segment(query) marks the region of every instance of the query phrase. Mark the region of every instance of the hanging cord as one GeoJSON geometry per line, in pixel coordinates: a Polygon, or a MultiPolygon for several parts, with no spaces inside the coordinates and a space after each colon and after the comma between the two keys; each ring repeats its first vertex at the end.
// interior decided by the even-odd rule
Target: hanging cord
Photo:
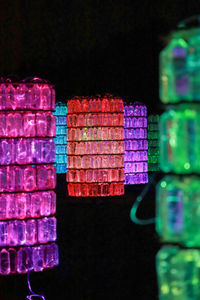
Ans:
{"type": "Polygon", "coordinates": [[[27,275],[27,281],[29,290],[31,293],[32,294],[25,297],[29,300],[31,300],[34,298],[32,297],[37,297],[42,300],[45,300],[45,296],[34,293],[31,287],[30,280],[30,274],[29,276],[30,272],[28,270],[27,275]]]}
{"type": "Polygon", "coordinates": [[[151,185],[155,183],[155,179],[156,175],[155,173],[151,178],[149,182],[142,191],[140,195],[136,198],[136,200],[133,205],[130,212],[130,217],[133,222],[139,225],[147,225],[155,223],[155,218],[146,219],[146,220],[141,219],[136,216],[137,212],[138,209],[141,202],[145,196],[149,189],[151,185]]]}

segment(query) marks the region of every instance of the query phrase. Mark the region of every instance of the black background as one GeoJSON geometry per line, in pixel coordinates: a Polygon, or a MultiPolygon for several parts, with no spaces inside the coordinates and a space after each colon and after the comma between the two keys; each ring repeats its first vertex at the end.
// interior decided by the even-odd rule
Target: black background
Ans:
{"type": "MultiPolygon", "coordinates": [[[[158,91],[158,54],[167,41],[169,34],[180,20],[198,13],[199,9],[198,1],[148,0],[139,1],[129,0],[39,0],[26,0],[4,1],[0,0],[0,72],[2,76],[13,74],[23,78],[29,76],[38,76],[49,80],[55,84],[58,100],[64,101],[74,95],[88,95],[107,92],[120,95],[124,99],[134,101],[142,101],[147,105],[149,113],[161,112],[158,91]]],[[[154,225],[142,227],[132,223],[129,217],[131,207],[136,197],[142,190],[143,186],[137,186],[127,187],[125,196],[120,198],[84,199],[70,199],[66,194],[65,175],[59,175],[57,182],[57,200],[58,242],[60,250],[60,266],[53,270],[31,274],[31,280],[34,290],[43,292],[48,300],[53,299],[85,300],[108,299],[117,299],[154,300],[158,298],[155,267],[155,255],[160,246],[155,230],[154,225]]],[[[22,275],[0,277],[0,300],[13,300],[24,299],[27,293],[26,276],[22,275]]],[[[139,214],[144,218],[154,216],[155,196],[153,186],[145,199],[139,214]]]]}

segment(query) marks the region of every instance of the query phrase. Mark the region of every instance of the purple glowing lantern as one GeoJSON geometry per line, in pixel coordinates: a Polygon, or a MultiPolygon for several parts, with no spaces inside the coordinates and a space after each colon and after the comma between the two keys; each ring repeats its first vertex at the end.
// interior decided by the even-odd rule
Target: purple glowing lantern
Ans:
{"type": "Polygon", "coordinates": [[[125,171],[125,184],[143,184],[148,182],[148,156],[147,152],[148,148],[147,135],[147,109],[145,105],[136,101],[134,104],[124,104],[124,123],[125,145],[124,165],[125,171]]]}
{"type": "Polygon", "coordinates": [[[54,215],[56,211],[56,195],[53,190],[56,185],[56,173],[53,164],[55,160],[55,144],[52,137],[56,135],[56,125],[55,118],[52,113],[55,105],[55,92],[52,86],[47,82],[35,77],[19,83],[14,83],[7,79],[0,78],[0,249],[0,274],[5,275],[13,273],[27,273],[32,270],[37,272],[47,268],[51,268],[58,265],[58,248],[55,243],[56,239],[56,219],[54,215]]]}

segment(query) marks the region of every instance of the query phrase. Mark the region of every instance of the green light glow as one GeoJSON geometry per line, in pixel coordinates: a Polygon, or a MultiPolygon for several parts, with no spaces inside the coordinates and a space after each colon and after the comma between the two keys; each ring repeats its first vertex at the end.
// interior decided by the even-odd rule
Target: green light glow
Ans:
{"type": "Polygon", "coordinates": [[[159,148],[159,140],[158,142],[159,136],[159,131],[158,127],[159,115],[149,115],[148,120],[148,171],[151,172],[159,171],[160,170],[159,163],[159,157],[160,153],[159,148]]]}
{"type": "Polygon", "coordinates": [[[162,171],[167,172],[174,172],[178,174],[188,174],[192,172],[200,173],[200,153],[199,149],[200,141],[200,107],[196,104],[191,104],[179,104],[179,106],[162,114],[160,118],[160,166],[162,171]]]}
{"type": "Polygon", "coordinates": [[[199,268],[200,254],[200,250],[194,249],[190,249],[186,250],[173,246],[165,246],[158,252],[156,261],[158,277],[160,299],[165,300],[196,300],[200,299],[200,283],[199,268]]]}
{"type": "Polygon", "coordinates": [[[194,30],[179,31],[175,32],[172,37],[168,45],[161,51],[160,56],[160,96],[161,100],[165,103],[172,103],[179,102],[183,100],[190,101],[197,100],[195,101],[200,101],[200,53],[199,49],[200,39],[200,33],[199,29],[194,30]]]}
{"type": "Polygon", "coordinates": [[[165,242],[177,242],[187,247],[200,247],[200,182],[199,177],[195,176],[187,176],[180,179],[174,175],[175,176],[167,176],[162,180],[158,183],[157,187],[156,200],[156,228],[157,232],[161,238],[165,242]]]}

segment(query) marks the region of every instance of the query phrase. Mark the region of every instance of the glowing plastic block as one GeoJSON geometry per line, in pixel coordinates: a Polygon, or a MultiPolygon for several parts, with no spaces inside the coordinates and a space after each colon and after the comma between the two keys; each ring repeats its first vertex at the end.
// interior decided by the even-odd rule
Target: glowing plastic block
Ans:
{"type": "Polygon", "coordinates": [[[200,250],[196,249],[180,249],[175,246],[165,246],[158,252],[157,257],[157,266],[158,280],[160,299],[165,300],[179,300],[200,299],[200,283],[199,268],[200,254],[200,250]]]}
{"type": "Polygon", "coordinates": [[[199,44],[200,28],[191,28],[191,29],[175,31],[173,32],[172,37],[168,45],[161,51],[160,56],[160,96],[161,100],[165,103],[173,103],[183,101],[200,101],[200,80],[199,69],[200,71],[199,62],[199,54],[198,50],[199,48],[199,44]]]}
{"type": "Polygon", "coordinates": [[[14,193],[16,194],[8,193],[5,194],[3,193],[0,194],[0,220],[17,219],[36,218],[44,216],[49,216],[55,214],[56,210],[56,194],[52,191],[44,191],[46,192],[23,193],[14,193]]]}
{"type": "Polygon", "coordinates": [[[11,165],[15,164],[19,165],[32,164],[53,163],[55,160],[55,144],[53,140],[54,139],[46,138],[41,139],[37,138],[19,138],[15,139],[11,138],[12,139],[0,139],[0,165],[11,165]]]}
{"type": "Polygon", "coordinates": [[[13,248],[3,249],[0,252],[0,274],[5,275],[12,273],[26,273],[31,270],[37,271],[41,271],[46,268],[52,268],[59,264],[58,252],[58,248],[56,244],[52,243],[46,245],[37,246],[31,247],[22,247],[18,249],[13,248]]]}
{"type": "Polygon", "coordinates": [[[122,99],[106,96],[102,98],[76,98],[69,100],[67,104],[68,108],[67,125],[68,129],[67,134],[67,138],[68,142],[67,147],[67,165],[68,169],[67,173],[68,191],[69,195],[80,197],[109,196],[124,195],[124,159],[123,155],[124,151],[124,128],[123,103],[122,99]]]}
{"type": "Polygon", "coordinates": [[[163,241],[168,242],[175,242],[183,245],[186,247],[200,247],[200,215],[198,207],[200,206],[200,187],[199,178],[196,176],[188,176],[181,178],[174,176],[167,176],[158,184],[157,189],[157,209],[156,228],[158,233],[163,241]]]}
{"type": "Polygon", "coordinates": [[[0,83],[0,110],[53,110],[55,105],[55,89],[48,83],[43,82],[45,81],[35,77],[29,81],[22,83],[12,83],[8,81],[0,83]]]}
{"type": "Polygon", "coordinates": [[[66,122],[67,114],[67,106],[66,104],[61,102],[57,102],[55,108],[55,112],[53,113],[56,119],[56,137],[54,138],[56,146],[56,156],[55,161],[56,173],[66,173],[67,171],[67,144],[67,139],[66,135],[67,131],[67,120],[66,122]]]}
{"type": "Polygon", "coordinates": [[[28,112],[20,111],[18,112],[9,112],[11,113],[3,112],[0,113],[0,136],[3,137],[51,137],[55,136],[56,132],[56,120],[54,116],[53,116],[51,112],[28,112]]]}
{"type": "Polygon", "coordinates": [[[51,137],[55,136],[56,132],[56,120],[51,111],[55,108],[55,92],[51,85],[44,81],[38,78],[34,78],[18,83],[12,83],[10,79],[5,80],[1,78],[0,83],[0,188],[0,247],[4,247],[0,251],[0,274],[5,275],[13,273],[25,273],[29,271],[42,271],[43,269],[52,267],[58,264],[58,249],[56,245],[51,243],[56,240],[56,218],[53,216],[56,211],[56,196],[52,189],[54,189],[56,184],[56,174],[54,164],[56,151],[54,141],[51,137]],[[29,247],[36,244],[36,247],[29,247]],[[49,245],[39,245],[47,243],[49,245]],[[22,246],[21,248],[14,248],[22,246]]]}
{"type": "Polygon", "coordinates": [[[0,167],[0,192],[10,192],[27,191],[41,190],[54,189],[56,185],[56,175],[55,168],[51,165],[40,165],[36,166],[16,166],[0,167]]]}
{"type": "Polygon", "coordinates": [[[151,115],[149,116],[148,117],[148,171],[151,172],[158,171],[160,170],[159,163],[160,150],[159,149],[159,130],[158,126],[159,120],[159,115],[151,115]]]}
{"type": "Polygon", "coordinates": [[[200,153],[199,149],[200,129],[200,107],[196,104],[180,104],[179,107],[170,110],[162,114],[160,121],[160,164],[162,171],[167,172],[174,172],[178,174],[188,174],[192,172],[200,173],[200,153]]]}
{"type": "Polygon", "coordinates": [[[148,182],[148,162],[147,164],[148,157],[147,152],[148,148],[147,135],[147,109],[145,105],[140,103],[135,102],[135,104],[125,105],[124,110],[124,117],[125,151],[124,160],[125,180],[125,184],[139,184],[148,182]]]}
{"type": "Polygon", "coordinates": [[[0,245],[1,247],[14,246],[29,245],[33,245],[39,243],[46,243],[51,242],[56,240],[56,220],[53,216],[48,218],[46,217],[39,219],[18,220],[4,221],[0,221],[0,230],[1,238],[0,245]]]}

